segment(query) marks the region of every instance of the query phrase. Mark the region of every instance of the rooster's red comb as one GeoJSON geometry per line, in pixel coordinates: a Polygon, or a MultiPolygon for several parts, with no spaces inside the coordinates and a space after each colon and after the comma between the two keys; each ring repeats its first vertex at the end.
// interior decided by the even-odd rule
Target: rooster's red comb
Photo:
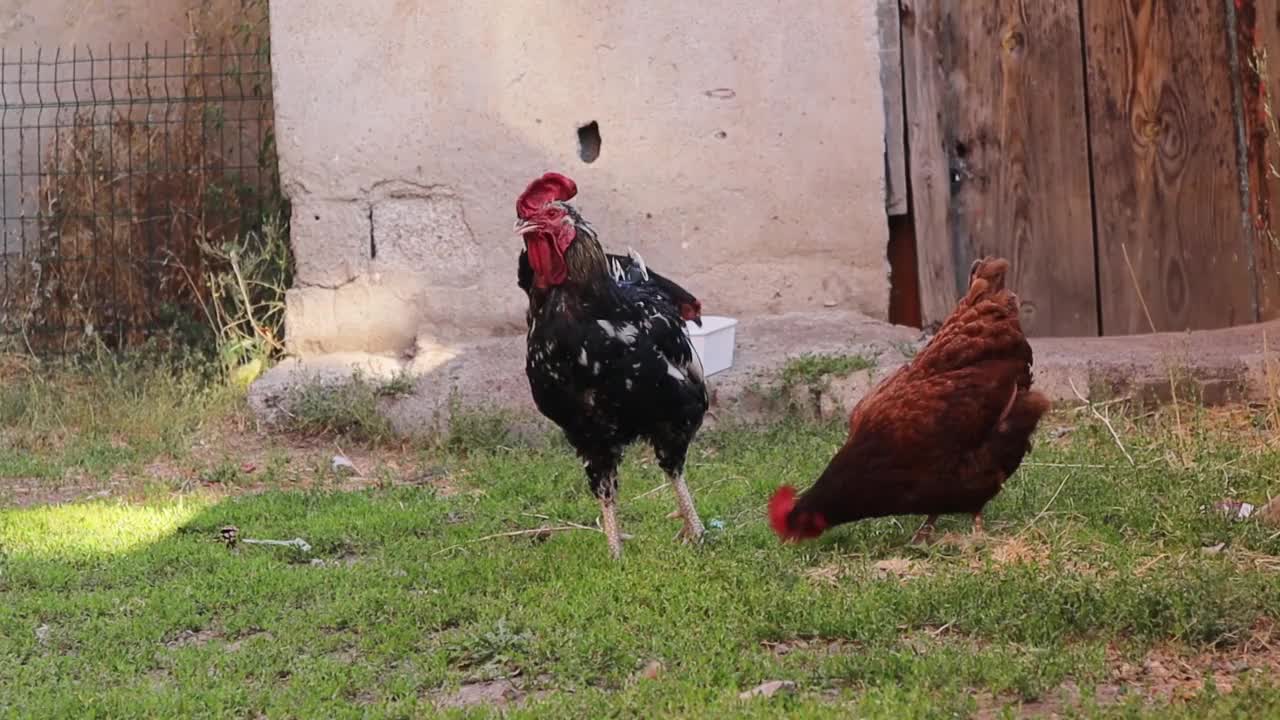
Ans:
{"type": "Polygon", "coordinates": [[[790,535],[790,527],[788,521],[788,516],[796,503],[796,490],[789,486],[783,486],[778,489],[769,501],[768,510],[770,523],[774,531],[781,537],[785,538],[790,535]]]}
{"type": "Polygon", "coordinates": [[[566,176],[553,172],[547,172],[541,177],[532,181],[523,193],[518,197],[516,212],[519,219],[526,219],[549,202],[558,201],[566,201],[576,196],[577,190],[575,182],[566,176]]]}

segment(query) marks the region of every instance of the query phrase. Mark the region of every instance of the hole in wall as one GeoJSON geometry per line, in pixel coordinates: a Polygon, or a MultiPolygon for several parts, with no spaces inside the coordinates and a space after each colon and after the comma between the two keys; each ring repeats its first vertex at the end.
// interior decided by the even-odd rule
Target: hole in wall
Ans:
{"type": "Polygon", "coordinates": [[[593,162],[599,157],[602,142],[599,130],[599,126],[596,121],[592,121],[578,128],[579,156],[584,162],[589,164],[593,162]]]}

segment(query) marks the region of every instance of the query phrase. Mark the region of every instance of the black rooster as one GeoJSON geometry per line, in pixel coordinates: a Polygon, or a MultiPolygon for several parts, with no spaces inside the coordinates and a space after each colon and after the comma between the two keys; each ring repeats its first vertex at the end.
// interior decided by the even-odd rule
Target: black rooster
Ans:
{"type": "Polygon", "coordinates": [[[529,298],[526,372],[538,410],[559,426],[582,460],[591,488],[601,504],[603,527],[612,557],[621,557],[621,539],[616,515],[617,473],[626,446],[641,438],[649,441],[675,492],[685,540],[699,540],[704,531],[683,475],[687,450],[700,427],[709,403],[702,367],[684,330],[684,318],[700,323],[700,302],[677,284],[648,271],[639,255],[609,256],[603,250],[592,227],[567,201],[576,195],[576,185],[564,175],[549,173],[531,183],[517,202],[516,232],[525,242],[518,269],[518,283],[529,298]]]}

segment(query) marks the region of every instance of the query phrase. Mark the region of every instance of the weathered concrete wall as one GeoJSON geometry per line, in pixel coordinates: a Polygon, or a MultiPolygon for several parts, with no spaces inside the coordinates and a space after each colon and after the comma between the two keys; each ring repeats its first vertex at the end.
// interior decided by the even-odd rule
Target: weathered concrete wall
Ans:
{"type": "Polygon", "coordinates": [[[629,245],[704,299],[706,313],[744,316],[835,307],[885,316],[888,291],[883,190],[884,150],[875,4],[822,0],[803,3],[741,3],[730,0],[589,0],[426,3],[409,0],[273,0],[271,21],[277,124],[282,174],[293,205],[298,277],[289,297],[288,330],[294,352],[391,351],[523,330],[523,298],[514,284],[519,240],[511,235],[515,197],[529,180],[552,168],[570,175],[581,187],[577,204],[600,229],[607,248],[622,251],[629,245]],[[598,121],[603,149],[592,165],[579,159],[577,129],[598,121]]]}

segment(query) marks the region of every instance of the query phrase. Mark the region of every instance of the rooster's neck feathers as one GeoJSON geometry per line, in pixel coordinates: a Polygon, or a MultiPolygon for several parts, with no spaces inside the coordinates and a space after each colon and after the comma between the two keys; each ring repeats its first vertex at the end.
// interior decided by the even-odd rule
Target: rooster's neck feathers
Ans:
{"type": "Polygon", "coordinates": [[[578,286],[588,290],[601,287],[605,281],[612,279],[609,262],[593,226],[569,203],[558,203],[568,214],[576,230],[576,237],[565,253],[569,281],[578,286]]]}

